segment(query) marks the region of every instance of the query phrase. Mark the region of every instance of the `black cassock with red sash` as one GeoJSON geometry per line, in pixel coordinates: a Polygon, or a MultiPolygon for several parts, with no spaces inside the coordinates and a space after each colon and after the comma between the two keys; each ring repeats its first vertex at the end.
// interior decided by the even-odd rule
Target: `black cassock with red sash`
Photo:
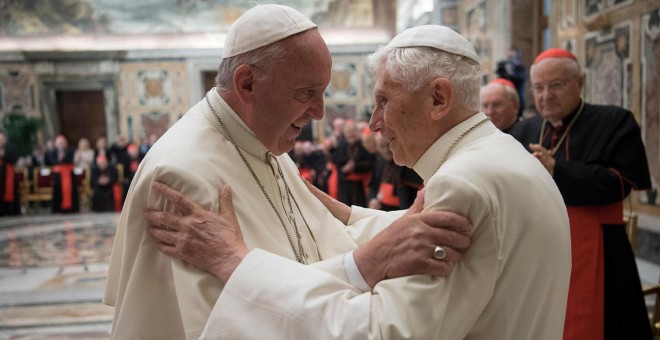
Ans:
{"type": "Polygon", "coordinates": [[[567,206],[571,228],[572,266],[564,339],[652,339],[651,331],[634,256],[623,225],[623,201],[632,190],[646,190],[651,188],[648,164],[639,128],[632,113],[618,107],[584,104],[583,109],[579,108],[563,119],[563,126],[556,128],[539,117],[530,118],[518,125],[512,135],[527,147],[531,143],[542,143],[543,147],[550,150],[556,149],[554,156],[556,161],[553,176],[567,206]]]}

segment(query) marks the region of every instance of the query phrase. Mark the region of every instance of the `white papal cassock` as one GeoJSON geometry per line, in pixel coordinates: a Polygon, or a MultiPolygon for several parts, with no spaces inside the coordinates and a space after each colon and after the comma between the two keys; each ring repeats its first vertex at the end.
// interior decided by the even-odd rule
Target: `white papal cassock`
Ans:
{"type": "Polygon", "coordinates": [[[470,250],[448,279],[419,276],[382,281],[372,292],[363,293],[349,284],[343,264],[343,255],[402,215],[354,208],[348,230],[308,192],[289,156],[272,157],[214,90],[207,96],[250,163],[293,235],[284,183],[277,172],[278,163],[304,215],[294,208],[293,216],[302,236],[302,243],[310,261],[325,260],[309,266],[297,265],[282,225],[204,100],[200,101],[154,145],[138,170],[121,216],[113,249],[104,303],[115,306],[113,337],[119,339],[194,339],[199,337],[229,339],[415,338],[419,339],[508,338],[560,339],[570,270],[568,225],[562,201],[551,178],[527,152],[489,123],[475,130],[462,141],[438,173],[438,160],[454,138],[470,127],[462,123],[442,138],[425,154],[415,168],[427,181],[425,209],[448,209],[469,216],[475,225],[470,250]],[[146,209],[175,210],[150,190],[151,181],[163,181],[208,209],[218,210],[217,187],[230,182],[237,215],[246,242],[251,251],[223,289],[216,278],[162,255],[146,229],[143,214],[146,209]]]}

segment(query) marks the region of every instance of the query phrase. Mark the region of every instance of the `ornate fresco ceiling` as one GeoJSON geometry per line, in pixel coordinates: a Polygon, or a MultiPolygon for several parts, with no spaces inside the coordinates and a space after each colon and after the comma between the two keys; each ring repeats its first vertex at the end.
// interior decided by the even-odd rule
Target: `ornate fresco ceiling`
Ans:
{"type": "MultiPolygon", "coordinates": [[[[124,45],[124,49],[159,48],[220,48],[224,41],[224,35],[231,23],[255,3],[247,0],[54,0],[0,0],[0,37],[0,51],[16,49],[32,51],[57,50],[112,50],[124,45]]],[[[281,0],[270,1],[296,8],[319,25],[322,33],[331,37],[329,43],[344,43],[348,42],[365,43],[365,39],[377,42],[386,41],[394,30],[395,2],[378,0],[281,0]]]]}

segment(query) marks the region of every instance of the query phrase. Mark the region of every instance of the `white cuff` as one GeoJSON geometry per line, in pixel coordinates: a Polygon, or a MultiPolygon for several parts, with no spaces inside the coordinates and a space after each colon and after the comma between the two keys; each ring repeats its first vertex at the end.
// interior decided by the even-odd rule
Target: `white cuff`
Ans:
{"type": "Polygon", "coordinates": [[[353,256],[353,251],[352,251],[344,255],[344,265],[349,283],[356,288],[362,292],[369,292],[373,289],[367,284],[359,270],[353,256]]]}

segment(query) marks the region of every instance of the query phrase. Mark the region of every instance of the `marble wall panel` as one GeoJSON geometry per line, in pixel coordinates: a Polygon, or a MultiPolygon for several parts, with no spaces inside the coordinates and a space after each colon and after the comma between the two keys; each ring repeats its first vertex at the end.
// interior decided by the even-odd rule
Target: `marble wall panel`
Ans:
{"type": "Polygon", "coordinates": [[[134,142],[139,142],[151,134],[162,135],[170,125],[184,114],[189,109],[188,90],[188,77],[184,63],[172,62],[159,62],[157,63],[125,63],[120,66],[119,75],[119,94],[121,130],[134,142]]]}
{"type": "Polygon", "coordinates": [[[577,19],[577,0],[560,0],[560,16],[559,23],[563,28],[575,26],[577,19]]]}
{"type": "Polygon", "coordinates": [[[361,74],[358,70],[358,64],[355,60],[347,61],[333,61],[331,80],[323,96],[327,99],[345,100],[346,99],[357,99],[361,95],[360,86],[360,78],[361,74]]]}
{"type": "Polygon", "coordinates": [[[0,65],[0,114],[5,115],[18,107],[20,112],[30,115],[35,115],[37,112],[36,105],[37,100],[34,87],[36,82],[36,77],[33,68],[29,65],[15,65],[0,65]]]}
{"type": "Polygon", "coordinates": [[[586,75],[585,98],[590,103],[615,105],[630,109],[631,84],[630,37],[631,23],[627,22],[616,26],[612,29],[595,32],[590,32],[585,35],[585,43],[586,49],[584,65],[586,75]]]}
{"type": "Polygon", "coordinates": [[[473,7],[467,10],[466,17],[466,30],[463,34],[473,45],[477,53],[481,60],[488,59],[491,54],[489,31],[489,26],[487,8],[487,3],[486,0],[479,2],[473,7]]]}
{"type": "Polygon", "coordinates": [[[641,106],[642,110],[641,119],[642,131],[649,163],[650,171],[654,187],[653,191],[640,195],[640,199],[642,203],[653,204],[660,206],[660,200],[657,196],[658,189],[660,186],[660,8],[656,9],[643,15],[641,22],[641,68],[642,72],[641,83],[641,106]]]}
{"type": "Polygon", "coordinates": [[[332,121],[338,117],[357,120],[368,119],[372,110],[372,102],[373,76],[367,71],[366,58],[362,55],[333,55],[332,77],[330,83],[324,94],[325,104],[325,114],[323,120],[315,130],[316,132],[315,138],[320,139],[330,134],[332,130],[332,121]]]}

